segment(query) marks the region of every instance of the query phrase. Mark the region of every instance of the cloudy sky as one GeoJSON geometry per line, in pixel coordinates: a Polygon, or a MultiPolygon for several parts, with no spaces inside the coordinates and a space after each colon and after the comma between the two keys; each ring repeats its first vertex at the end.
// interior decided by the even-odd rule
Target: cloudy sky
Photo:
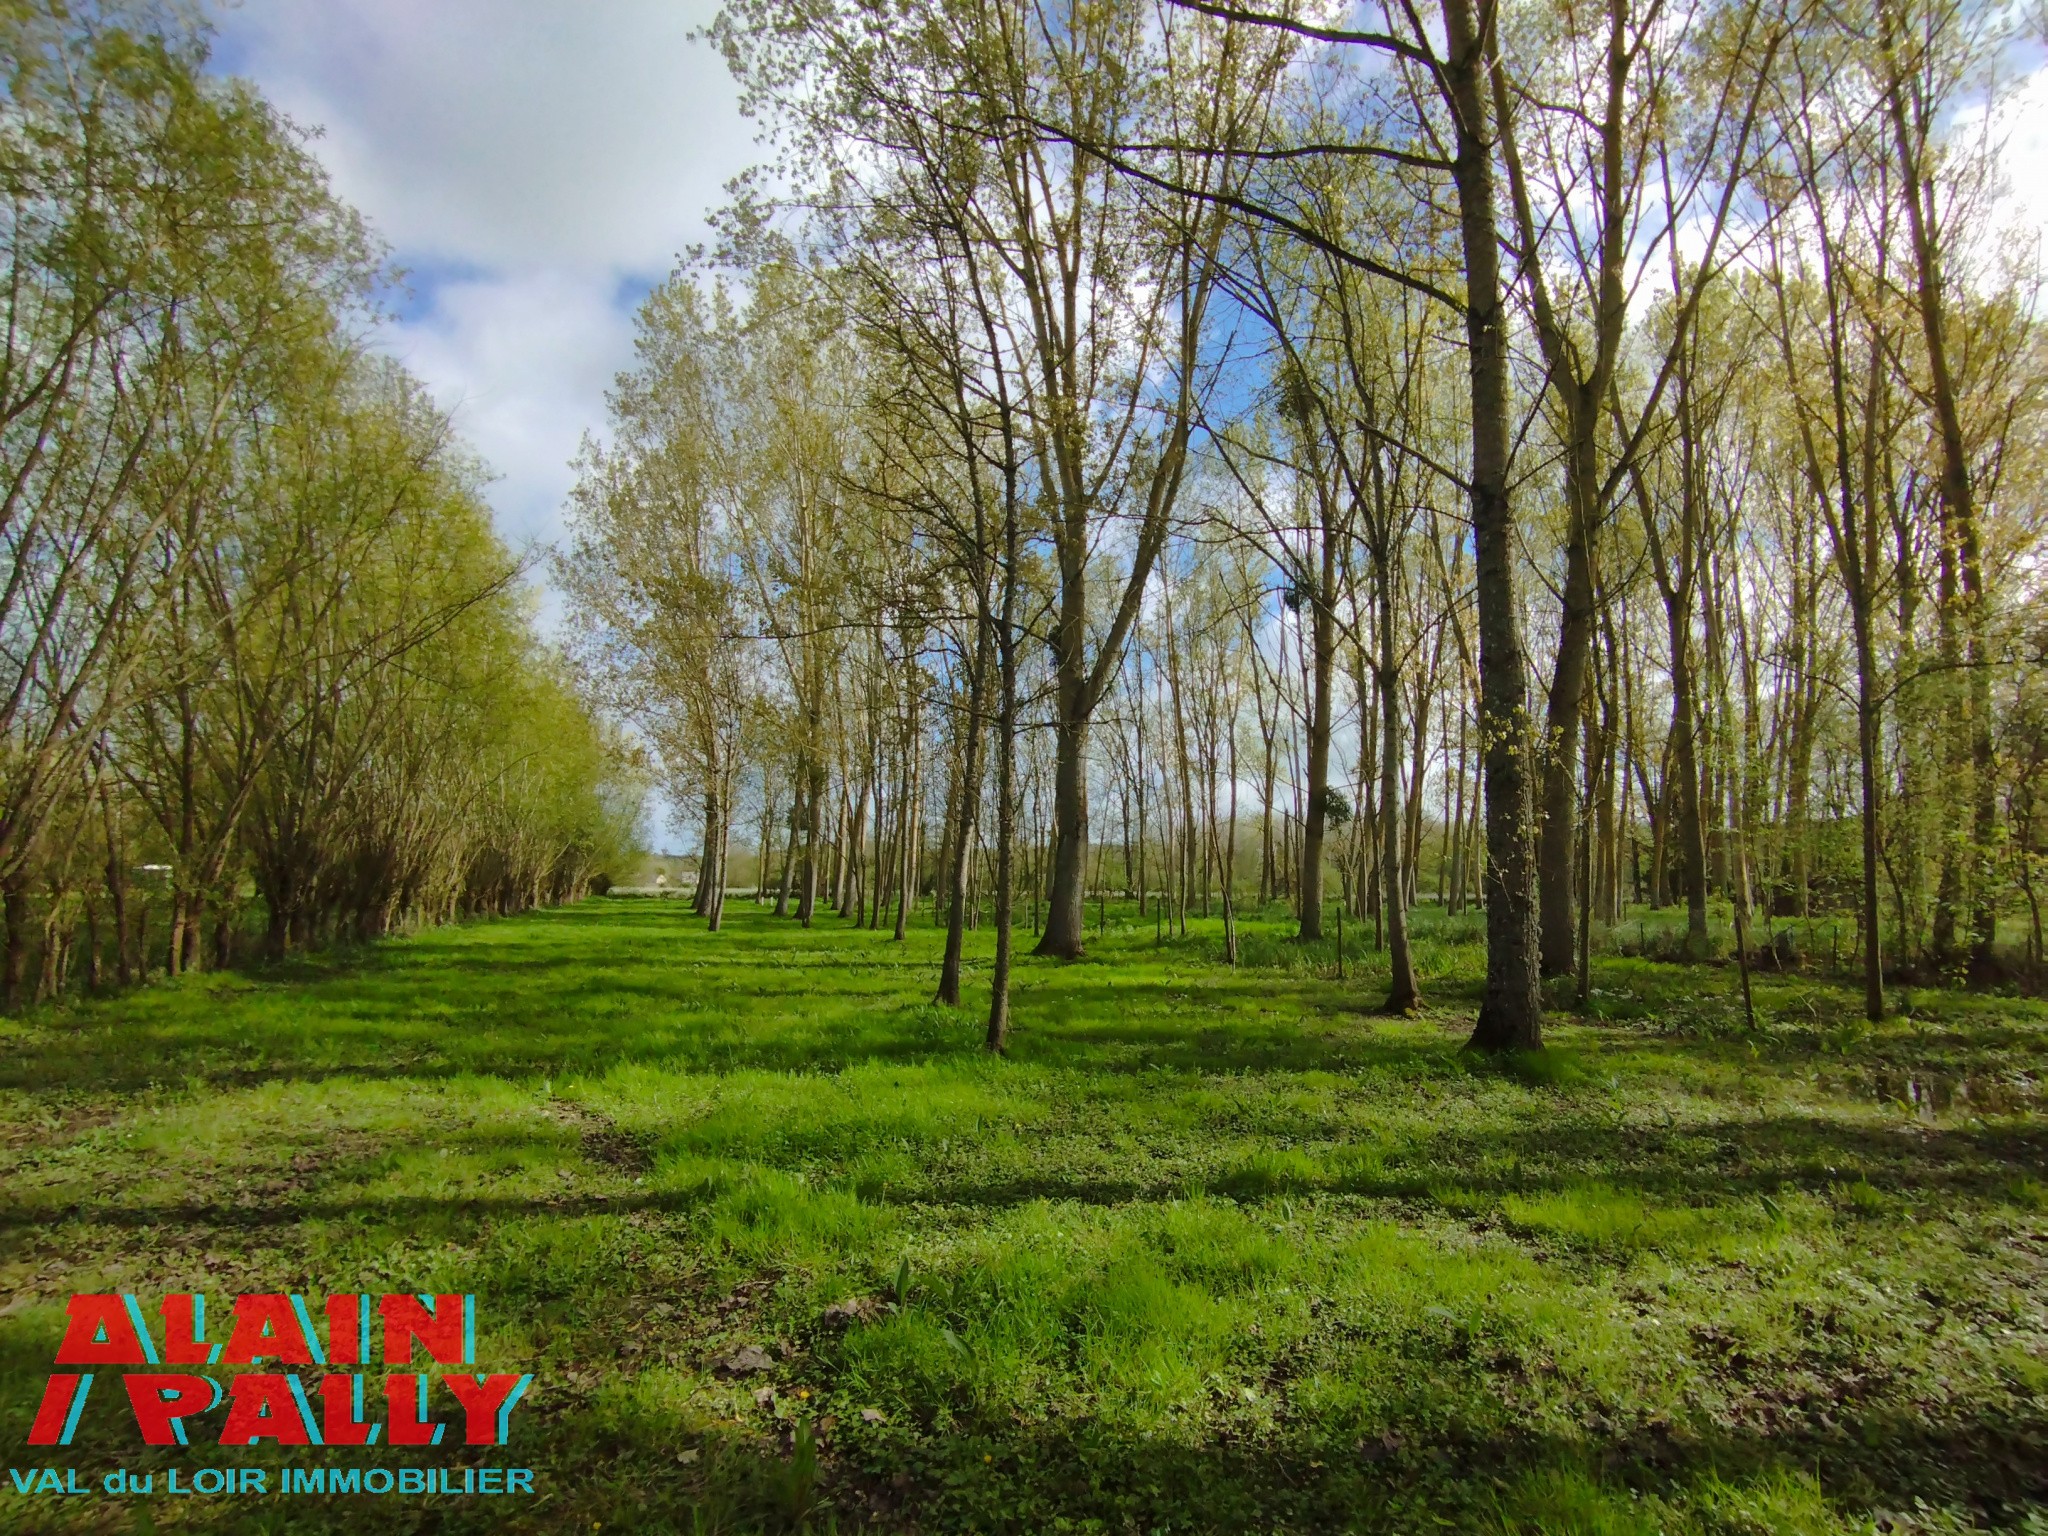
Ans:
{"type": "MultiPolygon", "coordinates": [[[[705,237],[704,213],[723,200],[723,184],[755,158],[754,126],[738,116],[735,90],[717,54],[688,35],[711,18],[718,0],[243,0],[221,13],[217,67],[253,78],[288,114],[323,135],[316,145],[340,193],[368,215],[412,275],[388,344],[431,387],[499,476],[491,492],[503,534],[517,546],[554,540],[571,477],[567,465],[583,433],[602,424],[602,391],[631,358],[631,312],[685,246],[705,237]]],[[[2048,224],[2048,69],[2005,108],[2006,170],[2017,196],[2002,211],[2035,238],[2048,224]]]]}
{"type": "Polygon", "coordinates": [[[366,213],[411,276],[388,345],[427,383],[499,476],[491,494],[503,534],[516,545],[554,539],[571,476],[567,464],[585,430],[601,424],[603,390],[631,357],[631,313],[684,247],[705,237],[704,213],[722,201],[722,185],[754,158],[753,126],[738,116],[735,90],[716,52],[687,34],[710,19],[717,0],[245,0],[220,15],[215,67],[252,78],[290,116],[323,134],[316,146],[341,195],[366,213]]]}

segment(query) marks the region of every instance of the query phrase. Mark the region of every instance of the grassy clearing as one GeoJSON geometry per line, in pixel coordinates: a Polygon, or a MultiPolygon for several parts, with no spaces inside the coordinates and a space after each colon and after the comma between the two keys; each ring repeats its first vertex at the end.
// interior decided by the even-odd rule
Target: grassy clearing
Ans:
{"type": "MultiPolygon", "coordinates": [[[[1589,1021],[1557,1015],[1542,1058],[1493,1066],[1465,1056],[1478,929],[1423,914],[1419,963],[1437,1011],[1409,1021],[1374,1016],[1376,977],[1349,934],[1349,976],[1255,923],[1233,973],[1212,930],[1155,948],[1153,924],[1114,909],[1089,961],[1022,968],[1013,1058],[983,1057],[977,1015],[928,1006],[939,936],[796,930],[735,903],[726,934],[707,937],[674,902],[614,900],[455,929],[258,977],[207,976],[0,1028],[0,1429],[17,1464],[71,1291],[476,1291],[485,1361],[538,1376],[507,1451],[418,1453],[410,1460],[535,1465],[536,1500],[65,1500],[0,1493],[0,1523],[16,1530],[594,1529],[752,1530],[1750,1532],[2048,1528],[2048,1124],[2035,1088],[2048,1021],[2040,1005],[1923,992],[1909,1016],[1872,1031],[1847,993],[1805,980],[1758,980],[1763,1028],[1746,1032],[1722,971],[1603,960],[1589,1021]],[[770,1367],[733,1378],[719,1364],[750,1344],[770,1367]]],[[[71,1465],[147,1467],[124,1418],[90,1411],[71,1465]]],[[[194,1446],[181,1467],[277,1460],[194,1446]]]]}

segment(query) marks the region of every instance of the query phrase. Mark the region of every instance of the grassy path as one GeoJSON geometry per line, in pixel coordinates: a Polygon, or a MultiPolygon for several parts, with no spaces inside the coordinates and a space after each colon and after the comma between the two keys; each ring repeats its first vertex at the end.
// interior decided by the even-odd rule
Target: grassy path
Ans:
{"type": "MultiPolygon", "coordinates": [[[[1155,950],[1151,925],[1113,925],[1090,962],[1024,966],[1012,1059],[983,1058],[977,1018],[928,1006],[939,936],[796,930],[736,903],[728,933],[707,937],[675,902],[607,901],[446,931],[260,977],[207,976],[0,1027],[0,1431],[15,1466],[74,1291],[476,1292],[483,1361],[537,1376],[507,1451],[369,1452],[380,1464],[492,1462],[540,1469],[533,1500],[27,1498],[0,1484],[0,1528],[14,1530],[639,1529],[1772,1531],[2048,1529],[2048,1114],[2035,1090],[2048,1024],[2038,1004],[1921,996],[1912,1017],[1869,1032],[1846,994],[1805,983],[1763,987],[1764,1030],[1735,1030],[1721,974],[1612,960],[1599,972],[1598,1023],[1558,1021],[1544,1059],[1496,1069],[1463,1056],[1472,932],[1423,924],[1425,981],[1446,1011],[1409,1021],[1373,1017],[1371,979],[1335,982],[1256,928],[1238,972],[1220,967],[1213,933],[1155,950]]],[[[89,1411],[69,1460],[80,1468],[276,1464],[213,1446],[145,1455],[117,1396],[89,1411]]]]}

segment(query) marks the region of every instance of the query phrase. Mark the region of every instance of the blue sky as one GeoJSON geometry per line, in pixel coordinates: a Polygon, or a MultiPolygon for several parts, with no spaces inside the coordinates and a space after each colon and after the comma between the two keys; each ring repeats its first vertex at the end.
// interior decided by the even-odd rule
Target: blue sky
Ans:
{"type": "Polygon", "coordinates": [[[722,185],[755,157],[754,125],[739,117],[736,92],[716,52],[687,35],[710,20],[716,0],[248,0],[218,13],[215,68],[248,77],[297,122],[320,133],[315,145],[340,194],[365,213],[411,276],[383,342],[429,385],[497,476],[490,493],[502,533],[515,547],[553,541],[572,476],[567,465],[583,433],[602,425],[604,388],[631,359],[633,308],[686,246],[705,237],[704,214],[722,200],[722,185]]]}

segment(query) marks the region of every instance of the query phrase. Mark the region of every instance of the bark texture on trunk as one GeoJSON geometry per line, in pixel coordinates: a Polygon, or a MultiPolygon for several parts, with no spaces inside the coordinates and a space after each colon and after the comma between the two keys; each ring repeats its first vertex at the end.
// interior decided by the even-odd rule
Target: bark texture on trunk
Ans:
{"type": "Polygon", "coordinates": [[[1485,894],[1488,957],[1484,998],[1470,1044],[1488,1051],[1535,1049],[1541,1046],[1541,1003],[1532,827],[1533,793],[1527,667],[1515,589],[1513,525],[1509,489],[1508,355],[1501,287],[1485,50],[1471,0],[1444,0],[1448,53],[1443,72],[1457,120],[1454,171],[1466,281],[1466,325],[1471,402],[1471,503],[1474,538],[1487,860],[1481,883],[1485,894]]]}
{"type": "Polygon", "coordinates": [[[1087,720],[1073,718],[1063,709],[1055,730],[1055,753],[1052,870],[1045,925],[1034,953],[1062,958],[1078,958],[1084,950],[1086,857],[1088,832],[1085,781],[1087,720]]]}

